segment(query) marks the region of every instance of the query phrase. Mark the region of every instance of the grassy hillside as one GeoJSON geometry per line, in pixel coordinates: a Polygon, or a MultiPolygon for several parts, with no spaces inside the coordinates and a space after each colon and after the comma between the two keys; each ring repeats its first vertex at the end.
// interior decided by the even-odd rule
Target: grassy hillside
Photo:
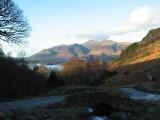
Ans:
{"type": "Polygon", "coordinates": [[[148,33],[143,39],[141,42],[134,43],[129,46],[124,50],[122,52],[119,59],[111,64],[111,68],[115,68],[123,66],[131,65],[137,63],[143,62],[151,60],[158,59],[160,58],[160,28],[156,28],[158,29],[154,29],[148,32],[148,33]]]}
{"type": "Polygon", "coordinates": [[[143,91],[160,93],[160,46],[160,28],[155,29],[151,30],[150,30],[146,36],[141,40],[143,41],[137,42],[132,44],[122,51],[122,52],[119,59],[111,63],[109,66],[111,70],[115,70],[119,73],[111,78],[107,79],[106,78],[105,84],[101,87],[108,88],[112,88],[126,86],[130,86],[134,87],[143,91]]]}

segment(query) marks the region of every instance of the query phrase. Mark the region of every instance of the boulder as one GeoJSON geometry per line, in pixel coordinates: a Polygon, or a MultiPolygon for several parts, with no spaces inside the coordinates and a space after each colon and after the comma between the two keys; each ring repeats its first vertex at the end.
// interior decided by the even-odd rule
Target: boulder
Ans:
{"type": "Polygon", "coordinates": [[[7,116],[4,112],[0,112],[0,120],[5,120],[3,119],[7,118],[7,116]]]}

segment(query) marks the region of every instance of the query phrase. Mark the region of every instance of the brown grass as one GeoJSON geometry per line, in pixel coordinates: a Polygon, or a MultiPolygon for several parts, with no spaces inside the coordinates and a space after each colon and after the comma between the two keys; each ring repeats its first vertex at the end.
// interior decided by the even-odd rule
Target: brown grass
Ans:
{"type": "Polygon", "coordinates": [[[128,53],[126,53],[125,57],[123,57],[116,61],[110,64],[110,68],[112,69],[117,68],[123,66],[133,65],[134,64],[143,62],[152,60],[159,59],[160,57],[160,40],[158,40],[148,45],[144,46],[140,46],[136,49],[132,51],[131,51],[128,53]]]}
{"type": "MultiPolygon", "coordinates": [[[[122,67],[112,69],[112,70],[116,70],[118,73],[118,74],[112,77],[105,80],[105,84],[101,86],[105,88],[114,88],[128,86],[138,86],[144,90],[145,90],[143,83],[148,82],[145,70],[152,69],[153,73],[153,75],[157,80],[154,82],[159,85],[160,77],[160,61],[156,59],[152,60],[150,60],[143,62],[136,63],[124,66],[120,66],[122,67]],[[126,76],[125,73],[126,71],[130,71],[129,72],[126,76]]],[[[159,91],[159,86],[155,88],[152,85],[151,89],[147,88],[146,87],[146,91],[151,91],[149,92],[155,91],[153,92],[159,91]]]]}

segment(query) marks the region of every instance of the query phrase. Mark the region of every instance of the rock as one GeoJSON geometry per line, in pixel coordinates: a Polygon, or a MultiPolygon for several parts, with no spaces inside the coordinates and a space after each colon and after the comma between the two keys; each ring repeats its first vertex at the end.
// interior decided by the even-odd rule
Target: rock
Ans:
{"type": "Polygon", "coordinates": [[[26,120],[34,120],[36,118],[32,115],[28,115],[26,118],[26,120]]]}
{"type": "Polygon", "coordinates": [[[10,118],[6,118],[5,120],[12,120],[12,118],[8,117],[10,118]]]}
{"type": "Polygon", "coordinates": [[[9,112],[13,115],[16,116],[26,113],[26,110],[22,109],[13,109],[9,112]]]}
{"type": "Polygon", "coordinates": [[[0,120],[5,120],[3,119],[7,118],[7,116],[4,112],[0,112],[0,120]]]}
{"type": "Polygon", "coordinates": [[[124,72],[124,75],[127,75],[131,72],[128,70],[124,72]]]}
{"type": "Polygon", "coordinates": [[[128,112],[128,114],[123,112],[117,112],[112,114],[108,117],[112,120],[128,120],[129,114],[128,112]]]}
{"type": "Polygon", "coordinates": [[[35,117],[33,115],[23,114],[21,115],[12,117],[15,119],[18,120],[35,120],[35,117]]]}
{"type": "Polygon", "coordinates": [[[92,116],[92,114],[87,112],[83,112],[78,116],[81,118],[88,118],[92,116]]]}
{"type": "Polygon", "coordinates": [[[47,118],[47,115],[45,110],[43,109],[34,109],[33,111],[32,109],[34,116],[35,114],[36,118],[41,119],[47,118]]]}

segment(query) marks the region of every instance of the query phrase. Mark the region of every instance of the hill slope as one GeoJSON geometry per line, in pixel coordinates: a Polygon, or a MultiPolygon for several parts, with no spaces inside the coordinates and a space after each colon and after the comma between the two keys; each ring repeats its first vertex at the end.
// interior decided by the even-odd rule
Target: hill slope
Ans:
{"type": "Polygon", "coordinates": [[[93,40],[89,40],[83,44],[79,44],[63,45],[56,46],[48,49],[45,49],[35,54],[28,58],[28,60],[33,61],[66,61],[70,59],[75,56],[76,56],[82,59],[87,59],[89,55],[93,55],[101,59],[101,60],[105,60],[108,61],[113,60],[119,56],[121,52],[121,50],[125,49],[130,43],[121,42],[117,42],[109,40],[97,41],[93,40]]]}
{"type": "Polygon", "coordinates": [[[148,61],[160,58],[160,28],[158,28],[156,29],[150,30],[146,36],[145,36],[141,42],[134,43],[129,46],[124,50],[123,51],[120,56],[119,60],[118,60],[111,65],[112,68],[116,68],[117,67],[129,65],[142,62],[148,61]]]}

